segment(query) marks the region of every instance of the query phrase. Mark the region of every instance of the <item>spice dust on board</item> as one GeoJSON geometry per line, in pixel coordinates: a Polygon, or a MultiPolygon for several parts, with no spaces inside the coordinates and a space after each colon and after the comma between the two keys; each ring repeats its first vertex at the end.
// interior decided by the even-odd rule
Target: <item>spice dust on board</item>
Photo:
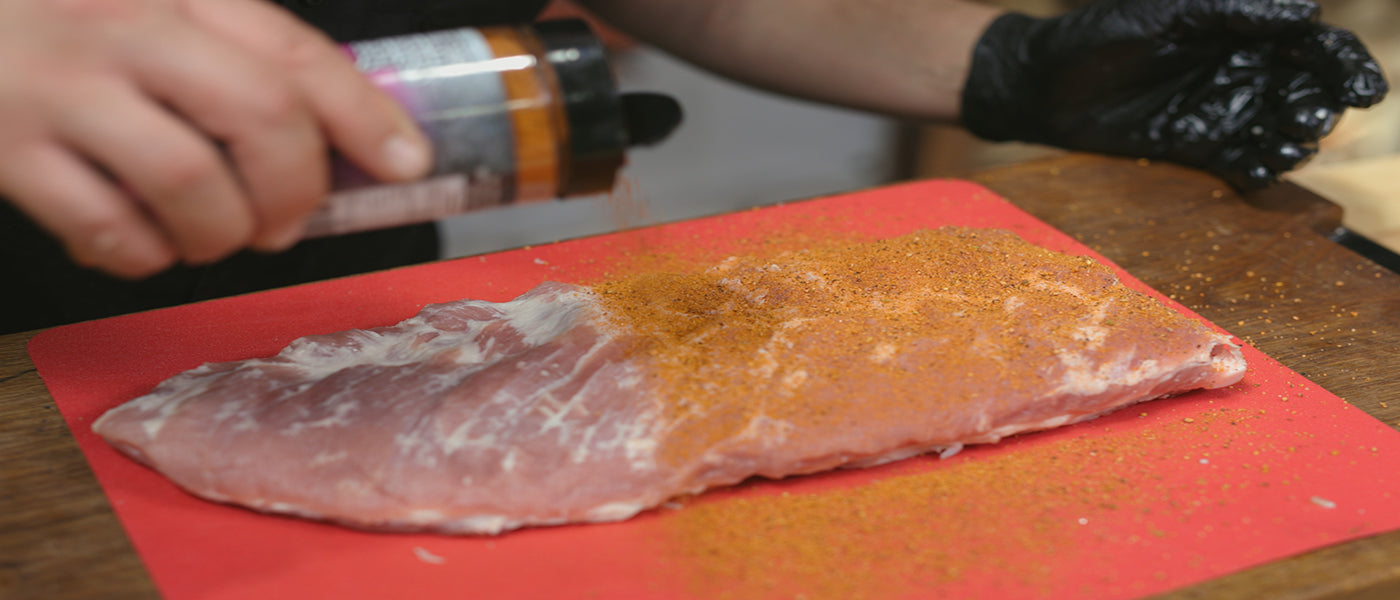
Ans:
{"type": "MultiPolygon", "coordinates": [[[[785,239],[705,269],[641,268],[596,282],[591,288],[617,326],[636,335],[638,346],[629,351],[649,357],[648,377],[667,400],[668,421],[676,423],[659,448],[660,460],[680,465],[729,440],[743,439],[755,422],[783,423],[784,449],[824,443],[810,437],[861,437],[864,430],[902,432],[914,415],[960,415],[983,410],[983,403],[1033,396],[1064,366],[1053,340],[1081,340],[1085,352],[1104,352],[1129,342],[1147,356],[1172,355],[1174,347],[1199,343],[1191,323],[1174,311],[1116,283],[1113,272],[1090,258],[1057,253],[1026,243],[1008,232],[949,227],[863,243],[785,239]],[[1064,287],[1102,300],[1103,345],[1082,341],[1083,294],[1034,292],[1064,287]]],[[[701,581],[749,580],[752,565],[766,565],[758,580],[787,568],[796,570],[773,581],[809,581],[823,589],[803,592],[813,598],[858,597],[879,586],[915,577],[958,576],[967,567],[985,568],[987,563],[955,563],[949,554],[923,555],[909,549],[898,553],[916,560],[901,562],[874,545],[851,557],[851,541],[915,527],[932,532],[927,523],[878,523],[871,529],[842,528],[847,524],[869,524],[869,518],[851,519],[844,507],[866,515],[886,515],[882,505],[908,507],[892,512],[909,518],[925,505],[985,506],[988,502],[953,497],[979,489],[975,482],[1009,486],[1016,479],[979,476],[973,468],[967,481],[928,480],[901,484],[879,483],[835,496],[793,497],[773,515],[766,505],[738,502],[719,515],[701,506],[680,520],[705,533],[687,548],[710,548],[705,557],[748,548],[738,560],[707,563],[722,571],[738,564],[740,572],[702,573],[701,581]],[[851,570],[876,572],[902,565],[940,566],[866,578],[845,576],[851,570]],[[787,514],[808,514],[816,523],[789,520],[787,514]],[[728,530],[704,519],[743,524],[728,530]],[[704,539],[736,530],[737,539],[704,539]]],[[[1054,531],[1035,523],[1018,534],[1030,546],[1049,551],[1054,531]]],[[[983,498],[1018,498],[1007,489],[983,488],[983,498]]],[[[934,539],[903,540],[922,549],[941,547],[934,539]]],[[[1109,497],[1118,483],[1107,479],[1095,495],[1109,497]]],[[[947,525],[971,526],[975,515],[960,515],[947,525]]],[[[953,530],[943,535],[969,539],[967,532],[953,530]]],[[[1036,497],[1036,506],[1058,505],[1036,497]]]]}
{"type": "MultiPolygon", "coordinates": [[[[662,552],[694,597],[745,600],[765,598],[957,598],[960,591],[993,583],[1022,597],[1131,598],[1181,584],[1183,573],[1269,554],[1275,545],[1249,546],[1224,560],[1209,548],[1237,531],[1252,532],[1278,523],[1250,522],[1258,495],[1284,490],[1296,480],[1288,465],[1294,449],[1314,443],[1309,434],[1288,430],[1295,415],[1247,408],[1278,402],[1279,383],[1257,383],[1153,402],[1149,411],[1176,412],[1174,417],[1150,418],[1136,410],[1122,411],[1081,426],[1006,440],[997,446],[977,447],[947,461],[920,457],[863,471],[842,471],[775,482],[762,480],[678,502],[682,510],[662,511],[654,522],[666,544],[662,552]],[[1065,578],[1065,569],[1104,549],[1139,559],[1136,566],[1095,565],[1077,578],[1065,578]],[[1117,427],[1114,434],[1085,433],[1107,424],[1117,427]],[[1058,594],[1071,579],[1079,593],[1058,594]],[[1106,587],[1125,593],[1096,595],[1106,587]],[[1212,399],[1231,398],[1229,405],[1216,405],[1212,399]]],[[[649,239],[627,249],[605,272],[586,278],[607,305],[661,342],[653,349],[668,367],[661,371],[674,390],[724,388],[725,381],[695,379],[686,348],[664,340],[705,339],[710,353],[748,360],[774,315],[710,313],[732,301],[717,275],[703,270],[738,249],[757,261],[787,253],[806,253],[807,260],[826,264],[856,296],[870,300],[884,284],[920,274],[889,270],[908,249],[888,239],[874,257],[851,261],[827,231],[840,231],[840,224],[813,221],[755,240],[713,243],[727,236],[687,230],[688,239],[649,239]],[[668,314],[726,314],[704,326],[668,314]],[[722,324],[728,335],[694,335],[722,324]],[[684,306],[655,305],[658,296],[684,306]]],[[[720,419],[717,429],[693,428],[668,450],[684,455],[687,445],[729,435],[720,419]]],[[[1375,459],[1349,450],[1341,456],[1318,457],[1319,464],[1375,459]]],[[[1310,497],[1334,498],[1326,490],[1302,496],[1296,504],[1321,511],[1310,497]]],[[[1085,258],[1066,258],[1065,269],[1089,268],[1085,258]]],[[[687,394],[701,404],[727,394],[687,394]]],[[[855,329],[835,327],[828,335],[856,335],[855,329]]],[[[860,234],[846,233],[846,242],[861,241],[860,234]]]]}
{"type": "MultiPolygon", "coordinates": [[[[1246,381],[1212,397],[1249,397],[1243,404],[1182,397],[1158,401],[1164,408],[1122,410],[1090,424],[1016,437],[994,446],[978,446],[950,459],[921,457],[861,472],[846,471],[780,482],[753,480],[732,490],[684,500],[658,520],[673,564],[693,597],[743,600],[802,597],[808,600],[983,597],[1132,598],[1176,587],[1221,560],[1219,548],[1269,529],[1289,530],[1296,526],[1260,507],[1280,503],[1301,510],[1322,510],[1294,465],[1306,461],[1318,468],[1376,460],[1374,448],[1309,448],[1316,441],[1309,432],[1279,427],[1298,416],[1285,410],[1267,411],[1253,407],[1274,402],[1275,390],[1246,381]]],[[[1226,551],[1242,567],[1274,550],[1266,542],[1259,548],[1226,551]]]]}

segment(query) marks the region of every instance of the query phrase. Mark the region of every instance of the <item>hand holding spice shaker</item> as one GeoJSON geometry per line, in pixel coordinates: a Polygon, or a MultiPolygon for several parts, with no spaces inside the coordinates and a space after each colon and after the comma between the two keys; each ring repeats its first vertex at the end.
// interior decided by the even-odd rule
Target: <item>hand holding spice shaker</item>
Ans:
{"type": "Polygon", "coordinates": [[[669,135],[681,121],[680,104],[661,94],[618,92],[602,44],[581,20],[562,20],[515,27],[465,28],[351,43],[345,47],[361,71],[402,103],[432,142],[435,154],[433,169],[426,179],[408,184],[381,185],[339,157],[333,165],[333,193],[307,223],[306,238],[429,221],[451,215],[500,205],[611,191],[627,147],[655,143],[669,135]]]}

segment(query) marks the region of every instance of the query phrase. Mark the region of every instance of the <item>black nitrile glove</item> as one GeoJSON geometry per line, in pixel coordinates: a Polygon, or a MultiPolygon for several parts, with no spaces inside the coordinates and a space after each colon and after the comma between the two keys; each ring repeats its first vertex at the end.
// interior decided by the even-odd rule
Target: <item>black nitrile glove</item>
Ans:
{"type": "Polygon", "coordinates": [[[1345,107],[1367,107],[1383,99],[1388,87],[1377,63],[1352,33],[1317,22],[1318,6],[1310,0],[1103,0],[1057,17],[1040,19],[1012,13],[998,18],[980,38],[963,95],[962,122],[974,135],[994,141],[1020,140],[1078,150],[1167,160],[1209,170],[1242,191],[1264,187],[1311,156],[1345,107]]]}

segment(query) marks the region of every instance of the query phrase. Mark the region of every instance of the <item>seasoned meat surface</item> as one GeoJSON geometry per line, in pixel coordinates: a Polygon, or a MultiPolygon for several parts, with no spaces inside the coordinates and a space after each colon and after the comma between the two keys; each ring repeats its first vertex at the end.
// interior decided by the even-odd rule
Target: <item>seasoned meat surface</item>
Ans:
{"type": "Polygon", "coordinates": [[[1090,259],[1049,252],[1004,231],[945,228],[877,242],[823,247],[771,257],[735,257],[699,273],[648,273],[585,286],[548,282],[507,303],[462,300],[430,306],[396,326],[301,338],[273,357],[209,364],[178,375],[103,416],[93,427],[105,440],[198,496],[264,511],[324,519],[362,528],[492,534],[523,526],[624,519],[673,497],[760,476],[772,478],[889,461],[928,451],[955,452],[965,444],[990,443],[1015,433],[1061,426],[1154,398],[1236,383],[1246,368],[1239,349],[1227,337],[1119,283],[1111,270],[1090,259]]]}

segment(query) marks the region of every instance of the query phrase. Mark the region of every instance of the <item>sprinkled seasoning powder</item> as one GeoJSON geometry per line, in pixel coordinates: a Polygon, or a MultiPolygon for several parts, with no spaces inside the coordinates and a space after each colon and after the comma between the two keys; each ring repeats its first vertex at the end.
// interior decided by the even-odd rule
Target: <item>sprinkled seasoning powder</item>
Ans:
{"type": "MultiPolygon", "coordinates": [[[[1275,443],[1250,425],[1263,416],[1253,411],[1223,409],[1201,412],[1196,419],[1158,424],[1135,435],[1103,437],[1082,434],[1053,440],[1019,439],[994,452],[961,457],[916,474],[896,474],[856,487],[839,485],[817,492],[775,492],[771,489],[741,497],[702,498],[666,515],[662,523],[674,555],[695,597],[743,600],[766,598],[805,598],[809,600],[912,597],[958,597],[929,593],[974,574],[996,573],[1007,581],[1007,590],[1035,591],[1048,585],[1055,574],[1036,558],[1078,552],[1085,530],[1107,544],[1150,544],[1160,540],[1207,498],[1270,484],[1267,465],[1249,465],[1237,483],[1197,482],[1183,486],[1162,483],[1161,462],[1177,459],[1199,465],[1199,448],[1181,448],[1174,440],[1212,438],[1215,452],[1272,450],[1275,443]]],[[[753,486],[773,488],[777,484],[757,482],[753,486]]]]}
{"type": "MultiPolygon", "coordinates": [[[[1139,350],[1134,364],[1148,364],[1155,356],[1187,353],[1200,344],[1205,329],[1153,300],[1120,285],[1110,270],[1089,258],[1060,254],[1032,245],[1005,231],[944,228],[869,243],[821,245],[772,257],[734,257],[706,271],[667,273],[642,271],[592,286],[618,327],[639,334],[637,352],[649,356],[648,374],[678,426],[663,439],[662,458],[680,464],[724,442],[747,436],[757,424],[769,423],[795,433],[789,444],[801,446],[804,434],[861,436],[864,431],[894,432],[895,445],[920,434],[902,424],[913,413],[946,412],[950,420],[992,418],[993,406],[1023,404],[1062,384],[1068,351],[1093,362],[1117,360],[1115,339],[1139,350]]],[[[1042,420],[1084,409],[1049,400],[1027,412],[1045,412],[1042,420]]],[[[851,440],[853,448],[888,444],[890,439],[851,440]]],[[[968,431],[967,424],[946,423],[948,430],[968,431]]]]}

